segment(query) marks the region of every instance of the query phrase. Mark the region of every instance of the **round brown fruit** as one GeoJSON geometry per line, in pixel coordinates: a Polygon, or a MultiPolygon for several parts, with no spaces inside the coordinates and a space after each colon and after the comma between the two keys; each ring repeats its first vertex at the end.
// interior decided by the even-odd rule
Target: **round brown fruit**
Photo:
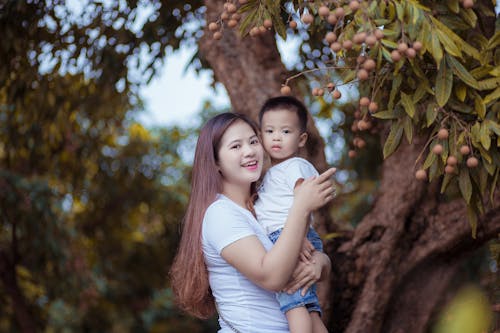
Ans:
{"type": "Polygon", "coordinates": [[[465,9],[468,9],[473,7],[474,5],[474,1],[472,0],[463,0],[462,5],[465,9]]]}
{"type": "Polygon", "coordinates": [[[369,76],[369,74],[367,70],[363,68],[361,69],[359,69],[357,73],[357,78],[362,81],[367,80],[369,76]]]}
{"type": "Polygon", "coordinates": [[[384,32],[382,30],[378,29],[374,30],[373,34],[375,35],[378,40],[383,39],[384,37],[384,32]]]}
{"type": "Polygon", "coordinates": [[[281,94],[284,95],[290,95],[291,93],[291,88],[289,86],[285,85],[283,85],[280,90],[281,94]]]}
{"type": "Polygon", "coordinates": [[[397,49],[400,53],[404,53],[408,48],[408,47],[407,43],[403,42],[400,42],[397,47],[397,49]]]}
{"type": "Polygon", "coordinates": [[[426,180],[427,178],[427,174],[425,170],[421,169],[420,169],[416,171],[415,175],[416,179],[421,180],[426,180]]]}
{"type": "Polygon", "coordinates": [[[349,3],[349,7],[352,11],[356,11],[360,7],[360,3],[358,1],[354,0],[349,3]]]}
{"type": "Polygon", "coordinates": [[[473,156],[472,156],[468,158],[466,162],[467,167],[472,168],[474,168],[478,166],[479,162],[477,158],[473,156]]]}
{"type": "Polygon", "coordinates": [[[292,29],[296,29],[297,27],[297,22],[292,20],[292,21],[289,22],[289,27],[292,29]]]}
{"type": "Polygon", "coordinates": [[[445,173],[447,174],[451,174],[455,172],[455,167],[451,165],[446,165],[445,168],[445,173]]]}
{"type": "Polygon", "coordinates": [[[308,13],[305,13],[303,14],[301,19],[303,23],[308,25],[309,24],[313,23],[314,19],[314,17],[312,15],[308,13]]]}
{"type": "Polygon", "coordinates": [[[214,31],[213,38],[215,40],[220,40],[222,37],[222,33],[220,31],[216,31],[215,33],[214,31]]]}
{"type": "Polygon", "coordinates": [[[447,158],[447,162],[446,163],[451,166],[453,166],[457,165],[458,161],[456,157],[452,155],[451,155],[447,158]]]}
{"type": "Polygon", "coordinates": [[[335,89],[332,93],[334,99],[339,99],[341,98],[341,94],[339,90],[335,89]]]}
{"type": "Polygon", "coordinates": [[[336,15],[333,13],[331,13],[327,18],[327,22],[332,25],[335,25],[336,24],[338,20],[336,15]]]}
{"type": "Polygon", "coordinates": [[[236,5],[232,4],[234,3],[229,3],[227,7],[227,11],[230,13],[233,13],[237,11],[237,9],[236,5]]]}
{"type": "Polygon", "coordinates": [[[355,150],[349,150],[348,155],[350,159],[351,157],[351,159],[356,157],[357,153],[355,150]]]}
{"type": "Polygon", "coordinates": [[[227,22],[227,26],[230,28],[233,28],[237,26],[238,22],[237,20],[231,19],[227,22]]]}
{"type": "Polygon", "coordinates": [[[470,148],[466,145],[462,145],[459,150],[462,155],[468,155],[470,152],[470,148]]]}
{"type": "Polygon", "coordinates": [[[327,17],[330,13],[330,11],[328,7],[326,6],[321,6],[318,11],[318,14],[322,17],[327,17]]]}
{"type": "Polygon", "coordinates": [[[342,45],[345,50],[349,50],[352,49],[353,44],[351,40],[348,39],[343,41],[342,45]]]}
{"type": "Polygon", "coordinates": [[[415,58],[416,56],[416,50],[412,48],[408,48],[405,52],[406,56],[411,59],[415,58]]]}
{"type": "Polygon", "coordinates": [[[339,7],[335,9],[335,15],[338,17],[336,18],[340,18],[344,17],[345,13],[344,9],[341,7],[339,7]]]}
{"type": "Polygon", "coordinates": [[[366,37],[365,41],[368,46],[373,47],[377,42],[377,40],[376,36],[372,35],[370,35],[366,37]]]}
{"type": "MultiPolygon", "coordinates": [[[[358,142],[357,140],[357,144],[356,146],[361,149],[365,147],[366,145],[366,141],[362,140],[364,139],[359,138],[358,142]]],[[[359,124],[358,127],[359,129],[359,124]]]]}
{"type": "Polygon", "coordinates": [[[328,44],[330,44],[336,41],[337,39],[337,35],[333,32],[328,32],[325,37],[325,41],[326,40],[328,44]]]}
{"type": "Polygon", "coordinates": [[[365,107],[369,105],[370,103],[370,99],[368,97],[364,96],[365,97],[361,97],[359,103],[360,106],[364,106],[365,107]]]}
{"type": "Polygon", "coordinates": [[[363,68],[367,70],[368,71],[372,71],[376,66],[376,61],[370,58],[363,63],[363,68]]]}
{"type": "Polygon", "coordinates": [[[212,22],[208,25],[208,29],[211,31],[217,31],[219,29],[219,25],[217,23],[213,22],[212,22]]]}
{"type": "Polygon", "coordinates": [[[378,104],[375,102],[370,102],[369,106],[368,107],[368,108],[371,114],[372,113],[376,113],[378,110],[378,104]]]}
{"type": "Polygon", "coordinates": [[[339,52],[342,48],[342,46],[339,42],[335,42],[330,45],[330,49],[335,52],[339,52]]]}
{"type": "Polygon", "coordinates": [[[397,50],[393,50],[391,53],[391,58],[394,62],[398,62],[401,58],[401,53],[397,50]]]}
{"type": "Polygon", "coordinates": [[[443,149],[444,150],[442,145],[441,144],[437,144],[432,148],[432,152],[437,155],[439,155],[443,153],[443,149]]]}
{"type": "Polygon", "coordinates": [[[412,46],[413,49],[418,52],[419,51],[422,49],[423,45],[420,41],[415,41],[412,46]]]}
{"type": "Polygon", "coordinates": [[[269,19],[265,19],[263,22],[263,26],[268,29],[270,29],[272,26],[273,25],[271,20],[269,19]]]}
{"type": "Polygon", "coordinates": [[[446,128],[442,128],[438,131],[437,135],[439,139],[443,140],[448,138],[449,137],[449,133],[447,129],[446,128]]]}

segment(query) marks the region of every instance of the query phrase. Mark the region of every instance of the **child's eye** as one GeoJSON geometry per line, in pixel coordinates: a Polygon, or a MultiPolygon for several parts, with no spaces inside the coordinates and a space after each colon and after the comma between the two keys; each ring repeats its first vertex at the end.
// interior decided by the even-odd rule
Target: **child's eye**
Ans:
{"type": "Polygon", "coordinates": [[[265,133],[272,133],[273,131],[269,129],[265,130],[265,133]]]}
{"type": "Polygon", "coordinates": [[[288,134],[292,131],[289,130],[283,130],[283,133],[288,134]]]}

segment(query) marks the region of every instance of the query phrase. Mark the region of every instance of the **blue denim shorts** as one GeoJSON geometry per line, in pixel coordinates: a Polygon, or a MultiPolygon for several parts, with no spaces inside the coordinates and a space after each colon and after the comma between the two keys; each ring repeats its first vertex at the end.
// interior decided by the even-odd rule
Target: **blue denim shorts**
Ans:
{"type": "MultiPolygon", "coordinates": [[[[308,290],[304,296],[301,295],[302,289],[300,289],[293,294],[289,294],[284,292],[280,292],[275,295],[280,305],[280,310],[284,313],[294,308],[305,306],[309,312],[317,312],[321,314],[321,310],[316,291],[316,286],[314,283],[308,290]]],[[[317,251],[323,251],[323,247],[321,239],[315,230],[311,228],[309,228],[307,235],[308,240],[310,241],[317,251]]],[[[281,233],[282,229],[279,229],[268,235],[270,239],[274,244],[281,233]]]]}

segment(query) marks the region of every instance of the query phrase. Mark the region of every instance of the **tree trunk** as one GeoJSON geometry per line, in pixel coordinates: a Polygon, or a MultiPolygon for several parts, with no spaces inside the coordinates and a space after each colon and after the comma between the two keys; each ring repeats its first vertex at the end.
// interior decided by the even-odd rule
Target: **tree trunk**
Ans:
{"type": "MultiPolygon", "coordinates": [[[[330,332],[360,332],[401,332],[410,333],[425,332],[437,310],[448,295],[451,281],[464,259],[473,251],[500,232],[500,195],[496,196],[493,206],[480,220],[476,239],[471,238],[471,229],[466,218],[466,207],[462,200],[443,201],[439,193],[439,183],[435,181],[429,185],[414,178],[414,164],[426,140],[425,135],[415,138],[412,144],[402,143],[401,147],[383,163],[383,173],[376,200],[371,211],[364,218],[352,234],[328,244],[327,250],[332,259],[331,291],[330,296],[331,314],[328,318],[330,332]]],[[[254,38],[248,37],[241,38],[232,29],[225,29],[222,40],[213,42],[208,31],[200,42],[200,53],[210,64],[214,71],[216,79],[225,85],[235,111],[247,114],[256,119],[260,106],[268,98],[279,94],[280,85],[289,76],[281,61],[274,37],[271,33],[254,38]]],[[[312,144],[308,147],[308,157],[319,170],[325,169],[324,143],[311,121],[312,144]]],[[[208,22],[215,21],[222,11],[223,0],[206,0],[208,22]]]]}

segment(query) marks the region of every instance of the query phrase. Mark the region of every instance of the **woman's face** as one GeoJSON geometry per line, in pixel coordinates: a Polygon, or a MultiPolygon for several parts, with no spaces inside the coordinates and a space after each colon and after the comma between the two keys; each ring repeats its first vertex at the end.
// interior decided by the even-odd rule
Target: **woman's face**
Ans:
{"type": "Polygon", "coordinates": [[[246,186],[253,182],[257,181],[261,175],[263,162],[263,149],[258,137],[250,125],[243,121],[237,119],[226,131],[222,136],[218,153],[218,166],[222,174],[224,183],[246,186]]]}

